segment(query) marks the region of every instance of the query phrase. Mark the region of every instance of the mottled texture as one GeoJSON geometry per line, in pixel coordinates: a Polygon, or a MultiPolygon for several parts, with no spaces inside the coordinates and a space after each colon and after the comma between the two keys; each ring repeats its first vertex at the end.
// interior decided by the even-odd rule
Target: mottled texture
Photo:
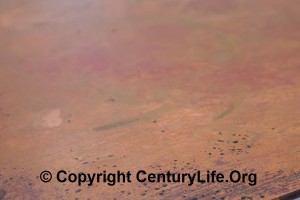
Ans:
{"type": "Polygon", "coordinates": [[[1,190],[0,188],[0,200],[4,199],[5,195],[6,195],[6,191],[5,190],[1,190]]]}
{"type": "Polygon", "coordinates": [[[225,0],[162,0],[158,1],[134,0],[59,0],[25,1],[10,0],[0,2],[0,186],[7,199],[170,199],[239,199],[248,197],[270,199],[299,189],[300,175],[300,120],[300,2],[291,0],[225,0]],[[54,181],[44,184],[39,179],[40,172],[44,170],[55,172],[61,169],[77,172],[89,172],[127,170],[167,171],[192,172],[195,168],[201,170],[214,169],[225,172],[236,169],[246,172],[253,171],[258,174],[258,184],[254,188],[244,184],[211,184],[189,187],[183,184],[169,184],[165,187],[160,183],[146,184],[136,183],[120,185],[113,187],[97,184],[91,187],[60,184],[54,181]]]}

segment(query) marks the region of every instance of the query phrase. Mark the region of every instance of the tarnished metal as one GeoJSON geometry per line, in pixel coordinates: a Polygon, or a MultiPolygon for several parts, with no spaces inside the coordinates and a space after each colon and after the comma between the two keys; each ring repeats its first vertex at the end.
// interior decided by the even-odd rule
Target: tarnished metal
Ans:
{"type": "Polygon", "coordinates": [[[299,190],[300,174],[300,120],[300,37],[300,5],[298,1],[286,0],[282,1],[266,0],[239,1],[235,0],[220,1],[214,0],[168,0],[156,1],[134,0],[64,0],[20,1],[0,1],[0,199],[199,199],[271,199],[299,190]],[[139,170],[156,173],[169,171],[185,173],[197,171],[215,170],[226,173],[234,169],[246,173],[257,173],[257,183],[254,187],[244,183],[198,184],[190,186],[180,183],[128,183],[111,186],[103,184],[77,186],[71,183],[59,183],[53,180],[47,183],[40,181],[40,173],[45,170],[53,173],[63,169],[67,172],[114,172],[118,170],[135,172],[139,170]]]}

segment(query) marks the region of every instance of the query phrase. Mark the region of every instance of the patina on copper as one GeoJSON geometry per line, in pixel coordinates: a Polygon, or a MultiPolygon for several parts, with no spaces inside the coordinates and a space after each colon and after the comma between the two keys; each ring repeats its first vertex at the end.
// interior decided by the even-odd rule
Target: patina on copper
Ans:
{"type": "Polygon", "coordinates": [[[286,0],[282,1],[266,0],[239,1],[235,0],[220,1],[214,0],[163,0],[159,1],[133,0],[62,0],[22,1],[11,0],[0,2],[0,199],[197,199],[271,199],[299,190],[300,174],[300,133],[300,37],[300,5],[298,1],[286,0]],[[70,183],[59,183],[54,180],[44,184],[40,179],[40,173],[45,170],[55,173],[60,170],[75,172],[124,171],[146,170],[156,173],[170,170],[174,172],[216,170],[226,173],[233,169],[248,173],[257,173],[257,186],[240,183],[232,184],[208,184],[188,186],[184,184],[134,183],[112,186],[100,184],[91,186],[83,185],[79,187],[70,183]]]}

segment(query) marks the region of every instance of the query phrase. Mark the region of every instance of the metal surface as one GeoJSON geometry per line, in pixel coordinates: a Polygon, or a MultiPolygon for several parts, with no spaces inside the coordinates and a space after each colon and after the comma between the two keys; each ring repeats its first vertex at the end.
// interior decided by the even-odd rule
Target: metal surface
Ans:
{"type": "Polygon", "coordinates": [[[239,199],[249,197],[256,199],[271,199],[299,189],[300,175],[300,147],[300,58],[300,1],[283,0],[250,1],[184,0],[144,1],[140,0],[64,0],[18,1],[0,1],[0,198],[9,199],[176,199],[208,199],[214,198],[239,199]],[[56,171],[61,169],[88,172],[144,169],[155,172],[170,170],[187,172],[195,169],[227,171],[234,169],[258,174],[257,186],[241,184],[210,184],[190,186],[183,184],[147,184],[135,183],[112,186],[100,184],[91,187],[40,181],[39,175],[42,170],[56,171]]]}

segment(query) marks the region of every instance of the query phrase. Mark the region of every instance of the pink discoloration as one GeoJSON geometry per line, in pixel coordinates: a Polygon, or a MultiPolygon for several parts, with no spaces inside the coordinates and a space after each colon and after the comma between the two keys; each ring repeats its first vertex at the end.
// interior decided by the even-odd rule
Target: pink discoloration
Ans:
{"type": "Polygon", "coordinates": [[[298,189],[299,177],[299,160],[294,156],[299,154],[299,125],[300,114],[298,110],[300,99],[300,56],[299,23],[300,4],[292,0],[277,1],[271,0],[238,1],[234,0],[157,0],[150,1],[130,0],[75,0],[69,1],[47,0],[40,1],[26,0],[26,4],[19,1],[0,1],[0,180],[0,191],[5,190],[8,199],[153,199],[157,198],[172,199],[202,198],[201,194],[227,199],[241,199],[242,194],[257,199],[263,194],[266,199],[271,199],[278,195],[298,189]],[[134,183],[107,187],[98,184],[76,193],[77,186],[52,182],[44,185],[37,177],[41,171],[63,169],[75,172],[98,172],[103,169],[110,171],[121,169],[144,169],[148,171],[189,171],[196,168],[201,170],[216,169],[225,172],[233,168],[247,172],[254,169],[259,177],[258,186],[215,184],[200,185],[202,189],[169,184],[167,188],[155,183],[144,185],[134,183]]]}

